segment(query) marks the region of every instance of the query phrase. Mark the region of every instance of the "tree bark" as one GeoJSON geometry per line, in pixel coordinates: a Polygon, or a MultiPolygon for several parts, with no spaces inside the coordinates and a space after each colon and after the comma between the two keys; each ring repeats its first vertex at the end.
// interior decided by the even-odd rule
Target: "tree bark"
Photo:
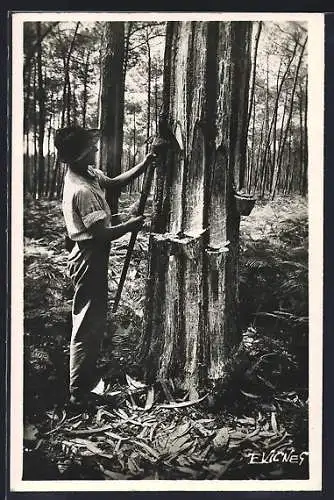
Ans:
{"type": "MultiPolygon", "coordinates": [[[[123,69],[124,57],[124,22],[108,22],[106,25],[106,52],[103,67],[103,71],[101,101],[101,127],[102,135],[100,153],[100,160],[101,168],[106,165],[108,175],[112,177],[121,173],[121,163],[123,140],[124,98],[124,73],[123,69]]],[[[107,200],[110,206],[112,213],[117,213],[118,209],[118,193],[112,192],[107,192],[107,200]]]]}
{"type": "Polygon", "coordinates": [[[138,356],[145,367],[147,379],[174,379],[175,384],[195,397],[200,387],[207,381],[216,381],[224,377],[225,365],[231,349],[240,339],[237,316],[238,292],[238,273],[239,219],[233,195],[235,180],[240,178],[240,166],[245,160],[248,90],[250,33],[251,25],[246,22],[167,22],[163,96],[163,111],[159,124],[159,134],[170,141],[171,147],[162,158],[157,171],[150,253],[143,332],[138,356]]]}

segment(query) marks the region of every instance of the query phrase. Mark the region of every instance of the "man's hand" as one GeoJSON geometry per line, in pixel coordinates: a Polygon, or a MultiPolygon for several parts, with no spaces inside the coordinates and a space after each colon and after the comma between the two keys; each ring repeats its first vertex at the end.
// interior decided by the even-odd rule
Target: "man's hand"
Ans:
{"type": "Polygon", "coordinates": [[[143,225],[145,218],[144,216],[136,216],[138,217],[133,217],[131,218],[125,223],[128,227],[128,231],[132,232],[135,231],[139,231],[143,225]]]}
{"type": "Polygon", "coordinates": [[[145,218],[143,215],[138,217],[133,217],[127,221],[123,223],[110,227],[104,227],[104,221],[100,220],[90,226],[89,231],[95,239],[101,241],[112,241],[119,238],[125,234],[129,232],[134,232],[140,230],[144,222],[145,218]]]}
{"type": "Polygon", "coordinates": [[[151,152],[149,152],[146,156],[144,161],[147,166],[150,164],[151,164],[155,167],[156,167],[156,163],[157,155],[155,153],[151,152]]]}

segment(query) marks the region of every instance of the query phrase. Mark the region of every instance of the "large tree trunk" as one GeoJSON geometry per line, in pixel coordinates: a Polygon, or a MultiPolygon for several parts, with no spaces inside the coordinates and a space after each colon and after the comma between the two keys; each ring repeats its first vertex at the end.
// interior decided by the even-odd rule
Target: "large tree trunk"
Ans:
{"type": "Polygon", "coordinates": [[[144,328],[138,355],[146,369],[147,378],[164,380],[172,378],[178,387],[188,390],[193,397],[207,380],[215,381],[223,378],[230,350],[241,340],[237,319],[238,285],[239,216],[236,210],[234,188],[245,160],[248,91],[249,57],[251,24],[246,22],[173,22],[167,24],[163,98],[163,113],[159,125],[159,134],[170,139],[172,146],[158,167],[150,248],[149,275],[147,285],[144,328]]]}
{"type": "MultiPolygon", "coordinates": [[[[101,168],[107,166],[107,172],[110,178],[121,173],[121,161],[123,141],[124,97],[124,73],[123,69],[124,55],[124,22],[108,22],[106,25],[106,53],[103,65],[102,94],[101,92],[101,125],[102,134],[100,156],[101,168]]],[[[107,192],[107,200],[110,206],[112,213],[117,213],[118,209],[118,193],[112,192],[107,192]]]]}

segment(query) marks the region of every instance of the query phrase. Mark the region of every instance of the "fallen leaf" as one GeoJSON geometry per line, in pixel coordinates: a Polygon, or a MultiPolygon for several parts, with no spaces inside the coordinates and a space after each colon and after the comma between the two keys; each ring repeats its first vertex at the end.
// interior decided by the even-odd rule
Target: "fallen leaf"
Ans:
{"type": "Polygon", "coordinates": [[[134,389],[135,390],[147,387],[147,385],[130,377],[127,373],[126,376],[126,380],[130,389],[134,389]]]}
{"type": "Polygon", "coordinates": [[[129,417],[128,416],[126,412],[120,408],[117,410],[115,410],[115,414],[116,414],[122,418],[124,420],[128,420],[129,417]]]}
{"type": "Polygon", "coordinates": [[[208,429],[205,428],[202,424],[197,421],[193,423],[193,425],[196,430],[204,437],[212,436],[214,434],[214,430],[208,429]]]}
{"type": "Polygon", "coordinates": [[[111,459],[115,455],[106,453],[97,446],[91,441],[90,440],[78,439],[74,439],[76,440],[72,440],[72,444],[86,447],[89,451],[95,455],[97,455],[102,456],[102,457],[111,459]]]}
{"type": "Polygon", "coordinates": [[[182,437],[176,438],[170,437],[167,443],[167,448],[170,453],[176,453],[181,449],[182,449],[184,444],[190,442],[189,439],[190,435],[183,435],[182,437]]]}
{"type": "Polygon", "coordinates": [[[159,407],[160,408],[170,409],[187,407],[190,406],[195,405],[201,402],[206,398],[207,398],[208,394],[207,394],[202,397],[198,399],[189,401],[181,402],[173,402],[166,404],[160,404],[159,407]]]}
{"type": "Polygon", "coordinates": [[[237,419],[237,422],[241,424],[248,425],[255,425],[255,419],[251,417],[245,417],[237,419]]]}
{"type": "Polygon", "coordinates": [[[259,432],[259,436],[264,437],[272,437],[276,436],[276,433],[272,431],[264,430],[263,430],[259,432]]]}
{"type": "Polygon", "coordinates": [[[149,453],[156,459],[158,460],[160,457],[160,455],[151,447],[146,443],[136,440],[133,441],[133,442],[144,449],[145,450],[149,453]]]}
{"type": "Polygon", "coordinates": [[[188,433],[191,427],[190,421],[180,425],[175,428],[173,432],[169,434],[169,440],[171,441],[181,437],[188,433]]]}
{"type": "Polygon", "coordinates": [[[113,432],[107,431],[106,430],[105,435],[112,438],[113,439],[117,440],[121,440],[125,441],[130,439],[130,437],[125,437],[115,433],[113,432]]]}
{"type": "Polygon", "coordinates": [[[137,464],[136,460],[131,456],[129,457],[127,462],[128,468],[132,475],[137,475],[141,470],[137,464]]]}
{"type": "Polygon", "coordinates": [[[96,422],[99,423],[104,419],[101,417],[109,417],[109,418],[114,420],[115,418],[115,416],[111,413],[103,408],[99,408],[96,414],[96,422]]]}
{"type": "Polygon", "coordinates": [[[154,386],[150,387],[148,391],[146,400],[145,407],[144,409],[147,411],[151,409],[153,405],[154,401],[154,389],[153,387],[154,386]]]}
{"type": "Polygon", "coordinates": [[[211,449],[211,444],[210,444],[197,456],[196,460],[199,462],[204,461],[206,458],[208,454],[211,449]]]}
{"type": "Polygon", "coordinates": [[[240,431],[234,431],[230,433],[229,436],[231,439],[240,440],[245,439],[247,436],[247,434],[240,431]]]}
{"type": "Polygon", "coordinates": [[[97,385],[96,385],[94,389],[91,390],[92,393],[99,395],[103,395],[105,391],[105,384],[103,380],[104,379],[100,379],[100,380],[97,385]]]}
{"type": "Polygon", "coordinates": [[[278,431],[277,423],[276,419],[276,415],[275,412],[272,412],[271,415],[271,425],[274,432],[277,433],[278,431]]]}
{"type": "Polygon", "coordinates": [[[191,440],[187,440],[183,445],[177,447],[173,445],[171,449],[169,451],[171,455],[171,458],[174,458],[179,455],[179,454],[188,450],[193,447],[193,443],[191,440]]]}
{"type": "Polygon", "coordinates": [[[220,452],[226,449],[227,446],[230,438],[228,428],[224,427],[225,428],[218,429],[217,433],[212,442],[213,442],[213,446],[215,451],[219,451],[220,452]]]}
{"type": "Polygon", "coordinates": [[[154,432],[157,426],[158,426],[158,422],[155,422],[152,426],[150,430],[149,439],[151,441],[152,441],[154,432]]]}
{"type": "Polygon", "coordinates": [[[88,435],[105,432],[107,430],[113,429],[112,428],[112,426],[108,425],[107,426],[96,428],[89,428],[76,430],[64,428],[63,431],[64,432],[69,435],[79,436],[82,435],[88,435]]]}
{"type": "Polygon", "coordinates": [[[114,397],[119,395],[122,394],[122,391],[118,390],[112,391],[107,389],[104,394],[105,396],[114,397]]]}
{"type": "Polygon", "coordinates": [[[114,450],[115,453],[118,453],[121,447],[123,441],[121,438],[117,443],[114,450]]]}
{"type": "Polygon", "coordinates": [[[245,396],[249,398],[258,399],[261,397],[258,395],[256,395],[251,393],[245,392],[247,391],[240,390],[241,393],[245,396]]]}

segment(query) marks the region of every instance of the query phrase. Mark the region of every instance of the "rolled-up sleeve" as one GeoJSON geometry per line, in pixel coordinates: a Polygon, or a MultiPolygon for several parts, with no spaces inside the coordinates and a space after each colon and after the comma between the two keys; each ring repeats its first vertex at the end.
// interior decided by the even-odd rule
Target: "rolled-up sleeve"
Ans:
{"type": "Polygon", "coordinates": [[[88,229],[95,223],[100,220],[107,218],[107,214],[98,198],[94,194],[94,193],[87,189],[85,189],[78,192],[75,197],[75,201],[76,209],[84,225],[88,229]]]}

